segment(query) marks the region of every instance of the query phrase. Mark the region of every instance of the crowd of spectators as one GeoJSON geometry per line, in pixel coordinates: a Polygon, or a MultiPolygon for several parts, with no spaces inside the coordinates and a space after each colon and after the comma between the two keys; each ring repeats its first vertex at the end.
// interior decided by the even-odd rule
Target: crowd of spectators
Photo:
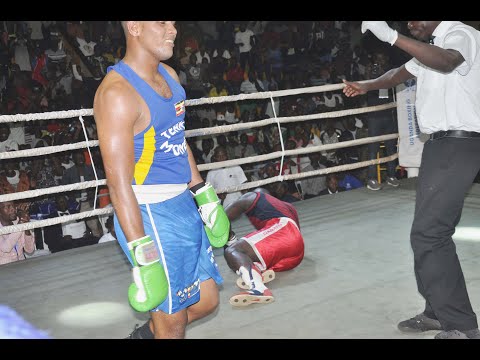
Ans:
{"type": "MultiPolygon", "coordinates": [[[[168,62],[177,72],[188,99],[290,89],[339,83],[344,79],[359,80],[369,78],[373,49],[368,37],[360,37],[360,22],[346,21],[192,21],[179,23],[174,56],[168,62]]],[[[107,68],[121,60],[125,52],[123,32],[120,21],[3,21],[0,25],[0,114],[7,115],[91,108],[96,89],[107,72],[107,68]]],[[[283,124],[280,135],[276,124],[211,136],[191,137],[187,139],[198,164],[249,157],[281,150],[282,142],[287,150],[367,137],[365,115],[353,115],[328,120],[322,119],[283,124]]],[[[252,122],[277,116],[284,117],[312,114],[366,106],[364,98],[346,99],[339,91],[281,97],[271,100],[250,100],[189,107],[185,119],[186,130],[245,122],[252,122]]],[[[0,169],[0,194],[50,187],[95,179],[93,167],[99,180],[104,178],[101,155],[97,147],[89,151],[67,151],[54,154],[2,161],[0,169]]],[[[203,177],[220,188],[284,174],[297,173],[366,160],[366,147],[358,146],[353,148],[326,151],[260,163],[248,164],[204,172],[203,177]]],[[[97,139],[94,118],[85,116],[82,123],[78,118],[6,123],[0,123],[0,152],[67,144],[97,139]]],[[[280,199],[292,202],[364,186],[366,173],[361,170],[271,184],[270,191],[280,199]]],[[[51,240],[50,252],[96,243],[107,232],[106,217],[90,219],[49,229],[48,240],[42,229],[35,229],[37,249],[47,248],[51,240]]],[[[95,189],[34,198],[26,202],[31,221],[89,210],[95,206],[95,189]]],[[[241,194],[218,194],[227,201],[232,201],[241,194]]],[[[392,53],[391,58],[402,63],[401,55],[392,53]]]]}

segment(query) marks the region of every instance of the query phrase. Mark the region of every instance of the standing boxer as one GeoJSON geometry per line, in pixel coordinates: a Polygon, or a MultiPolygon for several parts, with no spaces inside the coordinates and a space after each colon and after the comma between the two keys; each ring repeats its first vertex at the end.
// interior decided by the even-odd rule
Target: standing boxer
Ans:
{"type": "Polygon", "coordinates": [[[97,125],[99,141],[111,199],[115,211],[114,222],[118,241],[133,267],[134,283],[129,287],[128,298],[133,308],[138,311],[150,311],[151,320],[146,327],[136,328],[129,338],[153,337],[158,338],[185,338],[186,325],[213,312],[218,305],[218,285],[223,281],[218,271],[211,246],[220,247],[228,241],[229,223],[213,187],[203,182],[184,134],[185,92],[174,69],[161,62],[171,58],[177,32],[174,21],[122,21],[127,46],[124,58],[117,64],[109,68],[106,76],[97,90],[94,101],[94,114],[97,125]]]}

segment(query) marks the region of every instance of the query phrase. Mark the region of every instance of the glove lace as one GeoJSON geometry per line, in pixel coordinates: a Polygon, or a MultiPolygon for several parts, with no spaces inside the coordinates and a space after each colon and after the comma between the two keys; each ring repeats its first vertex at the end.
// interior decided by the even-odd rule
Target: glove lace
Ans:
{"type": "Polygon", "coordinates": [[[217,213],[215,209],[220,202],[220,201],[210,203],[206,204],[200,206],[198,210],[203,221],[208,228],[212,229],[216,219],[217,213]]]}

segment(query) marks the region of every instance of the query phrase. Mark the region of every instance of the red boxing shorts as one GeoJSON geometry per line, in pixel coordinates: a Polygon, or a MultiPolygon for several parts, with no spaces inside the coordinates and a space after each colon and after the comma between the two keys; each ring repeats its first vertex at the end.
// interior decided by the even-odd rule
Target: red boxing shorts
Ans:
{"type": "Polygon", "coordinates": [[[268,221],[265,227],[241,238],[251,245],[262,264],[257,264],[262,272],[268,269],[271,269],[276,272],[289,270],[299,265],[304,256],[304,241],[301,233],[296,223],[292,219],[285,217],[280,218],[275,218],[268,221]]]}

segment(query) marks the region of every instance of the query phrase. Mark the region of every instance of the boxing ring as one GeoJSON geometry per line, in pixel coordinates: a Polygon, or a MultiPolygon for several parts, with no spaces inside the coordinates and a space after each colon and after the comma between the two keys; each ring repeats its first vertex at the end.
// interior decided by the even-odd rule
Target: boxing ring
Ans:
{"type": "MultiPolygon", "coordinates": [[[[188,326],[186,338],[193,339],[309,338],[313,339],[336,338],[432,338],[435,333],[405,334],[396,329],[397,322],[423,311],[423,301],[417,292],[413,269],[413,258],[409,241],[409,233],[414,211],[415,178],[403,179],[399,188],[386,187],[376,192],[362,188],[296,202],[301,228],[305,241],[305,259],[296,269],[281,273],[268,285],[275,297],[275,303],[236,308],[229,305],[229,298],[239,290],[235,284],[237,277],[228,267],[223,257],[223,249],[213,250],[225,283],[220,287],[220,306],[214,313],[188,326]]],[[[32,258],[0,267],[0,303],[14,309],[30,323],[57,339],[123,339],[138,325],[148,319],[148,314],[137,313],[129,306],[126,293],[131,281],[131,267],[117,242],[108,242],[32,258]]],[[[474,184],[466,199],[461,221],[454,236],[474,310],[480,309],[480,284],[478,270],[480,263],[480,226],[478,220],[480,205],[480,184],[474,184]]],[[[285,118],[266,119],[253,123],[228,125],[187,131],[186,136],[214,134],[277,123],[279,128],[281,123],[331,117],[379,110],[395,106],[394,103],[381,106],[285,118]]],[[[282,151],[253,157],[199,165],[200,170],[280,158],[282,162],[285,156],[356,145],[398,137],[398,133],[384,136],[291,150],[282,151]]],[[[257,187],[267,183],[341,171],[385,162],[395,159],[396,155],[366,162],[332,167],[308,173],[283,175],[216,191],[235,191],[257,187]]],[[[249,99],[270,98],[298,93],[330,91],[342,88],[342,83],[318,87],[187,101],[187,106],[202,103],[249,99]]],[[[105,180],[92,181],[18,193],[0,195],[0,201],[14,200],[105,185],[105,180]]],[[[24,230],[113,212],[110,207],[62,217],[0,228],[0,234],[24,230]]],[[[97,141],[88,140],[80,143],[4,153],[0,153],[0,159],[39,155],[99,145],[97,141]]],[[[90,108],[65,112],[4,116],[0,116],[0,121],[28,121],[38,119],[80,117],[94,114],[90,108]]],[[[244,216],[232,224],[233,230],[240,236],[254,229],[244,216]]]]}

